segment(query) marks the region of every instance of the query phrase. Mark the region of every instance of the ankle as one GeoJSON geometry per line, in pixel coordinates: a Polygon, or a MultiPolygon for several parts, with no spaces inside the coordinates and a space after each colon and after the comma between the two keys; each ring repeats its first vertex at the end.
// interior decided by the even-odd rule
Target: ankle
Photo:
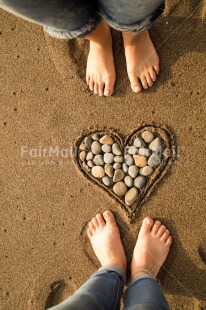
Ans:
{"type": "Polygon", "coordinates": [[[154,277],[155,277],[155,272],[156,266],[155,266],[151,269],[150,269],[143,267],[139,267],[133,268],[133,271],[131,273],[131,280],[135,280],[134,279],[139,277],[141,276],[148,275],[154,277]]]}

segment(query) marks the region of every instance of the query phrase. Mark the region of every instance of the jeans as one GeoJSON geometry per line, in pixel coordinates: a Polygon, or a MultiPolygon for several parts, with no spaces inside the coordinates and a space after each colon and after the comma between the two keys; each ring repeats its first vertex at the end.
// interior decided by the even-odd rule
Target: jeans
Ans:
{"type": "MultiPolygon", "coordinates": [[[[49,309],[52,310],[120,310],[120,302],[124,287],[124,272],[119,268],[113,265],[101,268],[95,273],[94,273],[86,283],[78,289],[74,295],[70,297],[60,304],[49,309]]],[[[159,281],[148,275],[141,276],[133,280],[128,287],[125,302],[125,310],[169,310],[169,307],[165,298],[161,290],[159,281]]]]}
{"type": "Polygon", "coordinates": [[[82,38],[88,35],[96,29],[102,19],[103,19],[112,27],[120,31],[135,32],[137,33],[149,29],[163,12],[164,8],[164,0],[131,0],[129,1],[123,0],[48,0],[44,1],[40,0],[0,0],[0,7],[16,15],[44,26],[44,30],[54,37],[63,39],[82,38]]]}

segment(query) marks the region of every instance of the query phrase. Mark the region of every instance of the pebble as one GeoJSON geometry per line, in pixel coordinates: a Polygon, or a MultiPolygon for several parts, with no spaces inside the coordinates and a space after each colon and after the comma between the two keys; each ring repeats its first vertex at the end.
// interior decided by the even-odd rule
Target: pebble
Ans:
{"type": "Polygon", "coordinates": [[[104,162],[107,163],[112,163],[114,160],[114,155],[111,153],[105,153],[104,156],[104,162]]]}
{"type": "Polygon", "coordinates": [[[133,187],[126,193],[125,198],[125,202],[128,206],[132,206],[136,200],[138,195],[138,191],[137,188],[133,187]]]}
{"type": "Polygon", "coordinates": [[[105,167],[105,172],[109,177],[113,177],[114,173],[114,169],[112,165],[110,164],[106,164],[105,167]]]}
{"type": "Polygon", "coordinates": [[[118,143],[114,143],[112,146],[112,151],[114,155],[121,155],[122,153],[122,152],[118,143]]]}
{"type": "Polygon", "coordinates": [[[143,139],[139,137],[137,137],[134,141],[134,146],[138,148],[143,147],[147,146],[146,145],[143,139]]]}
{"type": "Polygon", "coordinates": [[[124,171],[121,169],[116,169],[114,173],[113,180],[114,182],[118,182],[122,180],[123,178],[124,180],[125,175],[124,171]]]}
{"type": "Polygon", "coordinates": [[[105,174],[105,173],[104,169],[100,166],[94,166],[91,171],[92,175],[97,178],[103,178],[105,174]]]}
{"type": "Polygon", "coordinates": [[[134,183],[134,182],[131,176],[126,176],[124,179],[125,184],[129,187],[132,187],[134,183]]]}
{"type": "Polygon", "coordinates": [[[98,141],[100,138],[99,134],[96,133],[92,135],[92,139],[96,141],[98,141]]]}
{"type": "Polygon", "coordinates": [[[102,147],[102,151],[105,153],[110,153],[112,149],[111,145],[107,144],[103,144],[102,147]]]}
{"type": "Polygon", "coordinates": [[[114,169],[120,169],[121,168],[121,164],[119,163],[115,163],[113,166],[114,169]]]}
{"type": "Polygon", "coordinates": [[[135,161],[135,165],[139,167],[143,167],[147,165],[147,157],[140,155],[133,155],[134,161],[135,161]]]}
{"type": "Polygon", "coordinates": [[[136,149],[138,148],[134,146],[130,146],[128,150],[128,154],[133,155],[135,155],[139,153],[138,149],[136,149]]]}
{"type": "Polygon", "coordinates": [[[114,193],[118,195],[119,196],[124,196],[127,192],[127,187],[125,183],[123,182],[118,182],[114,185],[113,189],[114,193]]]}
{"type": "Polygon", "coordinates": [[[114,159],[115,162],[118,163],[123,163],[124,159],[122,156],[115,156],[114,159]]]}
{"type": "Polygon", "coordinates": [[[139,189],[141,189],[144,185],[146,181],[146,178],[145,177],[141,175],[141,176],[136,177],[134,181],[134,186],[139,189]]]}
{"type": "Polygon", "coordinates": [[[154,138],[154,134],[150,131],[145,131],[142,133],[142,137],[146,143],[151,143],[152,142],[154,138]]]}
{"type": "Polygon", "coordinates": [[[86,163],[87,162],[83,162],[83,165],[82,163],[83,168],[89,172],[91,172],[91,170],[86,163]]]}
{"type": "Polygon", "coordinates": [[[123,163],[122,166],[124,172],[127,173],[128,171],[128,167],[126,163],[123,163]]]}
{"type": "Polygon", "coordinates": [[[149,166],[146,166],[140,169],[140,174],[144,176],[148,176],[152,174],[154,170],[153,168],[149,166]]]}
{"type": "Polygon", "coordinates": [[[130,166],[128,170],[128,174],[133,178],[136,178],[138,174],[139,170],[137,166],[135,165],[131,165],[133,166],[130,166]]]}
{"type": "Polygon", "coordinates": [[[94,166],[94,164],[92,160],[89,160],[87,163],[87,165],[91,168],[95,167],[94,166]]]}
{"type": "Polygon", "coordinates": [[[102,182],[107,186],[112,186],[113,185],[113,181],[112,178],[108,177],[109,176],[105,176],[102,178],[102,182]]]}
{"type": "Polygon", "coordinates": [[[112,145],[114,142],[112,138],[108,135],[104,135],[100,140],[100,143],[105,144],[107,144],[112,145]]]}
{"type": "Polygon", "coordinates": [[[103,166],[104,164],[103,156],[100,154],[97,155],[96,154],[93,160],[94,164],[97,166],[103,166]]]}
{"type": "Polygon", "coordinates": [[[82,162],[83,161],[86,159],[86,152],[85,151],[81,151],[79,156],[82,162]]]}
{"type": "Polygon", "coordinates": [[[83,143],[81,143],[79,147],[79,148],[81,151],[85,151],[86,149],[86,145],[83,143]]]}
{"type": "Polygon", "coordinates": [[[139,155],[143,155],[144,156],[149,157],[151,154],[152,153],[150,149],[146,148],[139,148],[139,155]]]}
{"type": "Polygon", "coordinates": [[[90,149],[93,141],[91,137],[85,137],[84,142],[87,148],[90,149]]]}
{"type": "Polygon", "coordinates": [[[88,152],[86,158],[87,161],[92,160],[93,160],[94,155],[93,154],[92,152],[88,152]]]}
{"type": "Polygon", "coordinates": [[[151,167],[155,167],[159,165],[161,161],[161,157],[160,156],[158,153],[154,153],[149,157],[148,161],[148,165],[151,167]]]}
{"type": "Polygon", "coordinates": [[[102,150],[101,145],[98,141],[94,141],[91,146],[92,153],[95,154],[100,154],[102,150]]]}
{"type": "Polygon", "coordinates": [[[149,145],[149,147],[152,151],[157,152],[161,152],[163,150],[164,142],[160,137],[158,137],[152,141],[149,145]]]}
{"type": "Polygon", "coordinates": [[[130,166],[134,164],[134,161],[132,156],[128,154],[126,154],[124,158],[125,162],[127,166],[130,166]]]}

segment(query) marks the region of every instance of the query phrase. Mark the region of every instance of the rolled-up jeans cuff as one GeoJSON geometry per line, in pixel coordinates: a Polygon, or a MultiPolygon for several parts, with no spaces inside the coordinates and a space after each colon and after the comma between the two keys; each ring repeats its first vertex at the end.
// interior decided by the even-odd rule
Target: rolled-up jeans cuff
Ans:
{"type": "Polygon", "coordinates": [[[83,25],[77,29],[69,31],[64,31],[49,27],[45,26],[44,27],[44,31],[48,33],[51,36],[58,39],[66,39],[83,38],[87,36],[96,29],[100,22],[101,22],[101,18],[99,15],[95,14],[95,15],[89,18],[88,22],[83,25]]]}
{"type": "Polygon", "coordinates": [[[113,28],[122,32],[132,32],[137,33],[142,32],[149,29],[157,20],[162,14],[164,10],[165,6],[165,5],[164,1],[154,12],[144,19],[133,24],[129,24],[125,25],[126,24],[121,24],[111,19],[104,11],[100,9],[100,13],[99,13],[106,22],[113,28]]]}
{"type": "Polygon", "coordinates": [[[126,276],[123,270],[120,268],[116,266],[112,265],[106,265],[106,266],[99,268],[98,271],[99,272],[112,271],[118,274],[120,278],[123,282],[124,284],[126,281],[126,276]]]}
{"type": "Polygon", "coordinates": [[[150,278],[154,280],[159,283],[160,283],[159,280],[158,280],[155,278],[149,275],[144,275],[137,277],[132,280],[129,285],[130,287],[132,285],[139,280],[146,278],[150,278]]]}

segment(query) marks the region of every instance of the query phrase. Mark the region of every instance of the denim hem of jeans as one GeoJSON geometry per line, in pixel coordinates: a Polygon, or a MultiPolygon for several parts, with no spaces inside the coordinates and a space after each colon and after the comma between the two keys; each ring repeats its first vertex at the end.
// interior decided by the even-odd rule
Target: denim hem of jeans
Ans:
{"type": "Polygon", "coordinates": [[[97,15],[90,17],[90,18],[87,23],[86,23],[79,28],[75,30],[69,31],[63,31],[56,29],[50,27],[44,26],[44,31],[48,33],[51,36],[58,39],[66,39],[83,38],[87,36],[97,28],[102,19],[101,18],[99,15],[97,15]]]}
{"type": "Polygon", "coordinates": [[[163,13],[165,7],[165,3],[163,2],[154,12],[141,21],[136,22],[138,23],[128,25],[122,24],[117,22],[112,19],[100,8],[99,11],[99,15],[101,15],[104,20],[113,28],[119,31],[126,32],[132,32],[137,33],[142,32],[149,29],[163,13]]]}

